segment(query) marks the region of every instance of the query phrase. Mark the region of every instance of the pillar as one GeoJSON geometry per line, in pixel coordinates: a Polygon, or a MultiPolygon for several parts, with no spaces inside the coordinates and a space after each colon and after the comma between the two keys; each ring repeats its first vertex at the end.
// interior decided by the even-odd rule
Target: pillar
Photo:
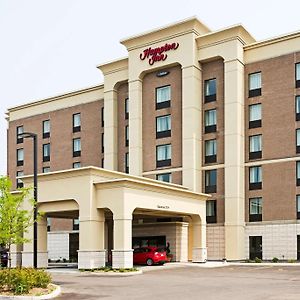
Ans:
{"type": "Polygon", "coordinates": [[[199,262],[206,262],[207,260],[206,236],[206,223],[201,220],[200,217],[196,216],[193,219],[192,225],[193,231],[193,247],[192,262],[198,263],[199,262]]]}
{"type": "Polygon", "coordinates": [[[10,255],[11,263],[11,267],[14,268],[19,267],[21,266],[22,258],[22,249],[23,249],[22,245],[11,245],[10,255]]]}
{"type": "Polygon", "coordinates": [[[112,268],[133,268],[133,260],[132,237],[132,213],[128,214],[124,215],[118,215],[114,214],[113,218],[114,222],[113,230],[114,234],[113,233],[114,243],[114,248],[112,251],[112,268]]]}
{"type": "Polygon", "coordinates": [[[182,67],[182,174],[183,186],[187,187],[191,190],[201,192],[201,187],[202,183],[201,178],[201,164],[202,152],[201,139],[202,127],[201,123],[202,117],[201,109],[202,89],[201,72],[200,68],[194,65],[186,67],[182,67]]]}
{"type": "Polygon", "coordinates": [[[105,243],[105,217],[103,209],[96,209],[95,213],[89,216],[84,216],[80,210],[79,219],[79,239],[78,262],[78,269],[93,269],[100,268],[105,266],[106,258],[106,251],[104,247],[105,243]]]}
{"type": "Polygon", "coordinates": [[[142,81],[139,79],[129,81],[129,173],[138,176],[142,176],[143,169],[142,136],[142,81]]]}

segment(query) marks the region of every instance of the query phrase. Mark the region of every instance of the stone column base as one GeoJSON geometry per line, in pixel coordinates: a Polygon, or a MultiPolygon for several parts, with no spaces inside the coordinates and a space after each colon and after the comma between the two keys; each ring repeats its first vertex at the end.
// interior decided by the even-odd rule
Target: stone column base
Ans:
{"type": "Polygon", "coordinates": [[[193,251],[192,262],[198,263],[196,262],[202,262],[202,263],[207,261],[207,248],[203,248],[199,247],[200,248],[193,248],[193,251]]]}
{"type": "Polygon", "coordinates": [[[106,262],[106,250],[93,251],[83,250],[78,250],[78,269],[95,269],[100,268],[105,266],[106,262]]]}
{"type": "Polygon", "coordinates": [[[13,268],[20,267],[22,263],[22,252],[20,251],[18,252],[12,252],[10,253],[11,263],[11,267],[13,268]]]}
{"type": "Polygon", "coordinates": [[[133,266],[133,249],[128,249],[130,250],[112,250],[112,267],[117,269],[120,268],[132,268],[133,266]]]}
{"type": "MultiPolygon", "coordinates": [[[[37,267],[40,268],[47,268],[48,266],[48,252],[38,252],[37,255],[37,267]]],[[[22,255],[22,266],[25,267],[33,267],[33,252],[24,252],[23,250],[22,255]]]]}

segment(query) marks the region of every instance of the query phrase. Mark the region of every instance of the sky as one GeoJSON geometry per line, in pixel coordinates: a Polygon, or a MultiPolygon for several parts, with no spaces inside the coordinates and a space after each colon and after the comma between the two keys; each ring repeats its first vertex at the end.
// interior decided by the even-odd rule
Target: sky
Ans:
{"type": "Polygon", "coordinates": [[[195,16],[212,30],[216,30],[240,23],[258,40],[264,39],[300,30],[299,12],[300,6],[300,0],[271,1],[267,0],[263,1],[223,0],[206,1],[202,0],[153,0],[149,1],[137,0],[117,1],[83,0],[0,0],[0,175],[6,174],[6,133],[7,123],[5,119],[5,113],[8,108],[52,96],[102,83],[103,79],[101,72],[95,68],[98,64],[126,56],[128,51],[119,43],[121,39],[184,19],[195,16]]]}

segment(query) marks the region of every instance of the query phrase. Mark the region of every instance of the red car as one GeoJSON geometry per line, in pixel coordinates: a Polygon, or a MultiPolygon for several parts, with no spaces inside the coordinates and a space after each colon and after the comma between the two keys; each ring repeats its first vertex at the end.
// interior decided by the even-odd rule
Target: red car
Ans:
{"type": "Polygon", "coordinates": [[[161,265],[165,263],[167,259],[166,255],[166,251],[162,248],[154,247],[140,247],[142,248],[138,248],[134,249],[133,256],[133,263],[136,264],[145,264],[149,266],[153,265],[154,264],[161,264],[161,265]]]}

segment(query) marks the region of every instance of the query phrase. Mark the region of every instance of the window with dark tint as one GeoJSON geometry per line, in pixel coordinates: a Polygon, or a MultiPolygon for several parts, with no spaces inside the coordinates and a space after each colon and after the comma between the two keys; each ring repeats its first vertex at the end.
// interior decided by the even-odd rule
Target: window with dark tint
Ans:
{"type": "Polygon", "coordinates": [[[81,131],[81,117],[80,113],[75,113],[77,114],[73,114],[73,132],[77,132],[81,131]]]}
{"type": "Polygon", "coordinates": [[[128,175],[129,171],[129,153],[127,153],[129,152],[125,153],[125,173],[127,173],[128,175]]]}
{"type": "Polygon", "coordinates": [[[169,115],[165,115],[167,116],[162,116],[156,117],[156,138],[170,137],[171,135],[171,116],[169,115]]]}
{"type": "Polygon", "coordinates": [[[261,104],[254,104],[249,106],[249,128],[256,128],[261,127],[261,122],[262,124],[261,117],[261,104]]]}
{"type": "Polygon", "coordinates": [[[296,183],[297,181],[297,186],[300,186],[300,161],[297,161],[296,164],[296,172],[297,180],[296,183]]]}
{"type": "Polygon", "coordinates": [[[249,257],[252,261],[253,260],[256,258],[262,259],[262,236],[249,236],[249,257]]]}
{"type": "Polygon", "coordinates": [[[156,88],[156,109],[160,109],[170,107],[171,95],[171,86],[169,85],[167,86],[165,86],[156,88]]]}
{"type": "Polygon", "coordinates": [[[51,231],[51,218],[47,218],[47,230],[48,232],[51,231]]]}
{"type": "Polygon", "coordinates": [[[17,166],[22,166],[24,162],[24,149],[22,148],[18,149],[17,150],[17,166]]]}
{"type": "Polygon", "coordinates": [[[125,101],[125,119],[128,119],[129,117],[129,98],[126,98],[125,101]]]}
{"type": "Polygon", "coordinates": [[[166,182],[171,182],[172,180],[172,178],[171,173],[164,173],[162,174],[157,174],[156,176],[156,180],[166,182]]]}
{"type": "Polygon", "coordinates": [[[251,222],[262,221],[262,198],[260,197],[256,197],[258,198],[250,198],[249,201],[249,221],[251,222]]]}
{"type": "Polygon", "coordinates": [[[262,135],[255,135],[249,137],[249,159],[258,159],[262,157],[262,135]]]}
{"type": "Polygon", "coordinates": [[[296,129],[296,153],[300,153],[300,129],[296,129]]]}
{"type": "Polygon", "coordinates": [[[74,162],[73,164],[73,168],[80,168],[81,167],[81,163],[79,162],[74,162]]]}
{"type": "Polygon", "coordinates": [[[217,128],[216,111],[216,109],[212,109],[210,110],[206,110],[204,114],[205,128],[205,133],[207,133],[216,132],[217,128]]]}
{"type": "MultiPolygon", "coordinates": [[[[18,178],[17,178],[16,182],[17,188],[22,188],[24,185],[22,180],[18,178]]],[[[24,172],[22,171],[17,171],[16,176],[16,177],[20,177],[24,175],[24,172]]]]}
{"type": "Polygon", "coordinates": [[[296,63],[298,64],[295,64],[295,74],[296,88],[300,87],[300,63],[296,63]]]}
{"type": "Polygon", "coordinates": [[[49,173],[50,171],[50,167],[43,167],[43,173],[49,173]]]}
{"type": "Polygon", "coordinates": [[[101,126],[104,127],[104,107],[102,107],[101,110],[101,126]]]}
{"type": "Polygon", "coordinates": [[[129,145],[129,126],[127,126],[129,125],[125,126],[125,146],[128,147],[129,145]]]}
{"type": "Polygon", "coordinates": [[[73,230],[79,230],[79,219],[73,219],[73,230]]]}
{"type": "Polygon", "coordinates": [[[50,160],[50,145],[48,142],[47,144],[43,144],[43,162],[51,161],[50,160]]]}
{"type": "Polygon", "coordinates": [[[217,211],[216,207],[217,203],[216,200],[208,200],[210,201],[206,201],[206,222],[209,223],[216,223],[217,221],[217,211]]]}
{"type": "Polygon", "coordinates": [[[205,80],[204,87],[205,91],[205,100],[206,104],[208,102],[216,101],[216,80],[215,78],[213,79],[205,80]]]}
{"type": "Polygon", "coordinates": [[[206,140],[205,143],[205,163],[213,163],[217,161],[217,144],[216,139],[211,139],[213,140],[206,140]]]}
{"type": "Polygon", "coordinates": [[[298,121],[300,120],[300,96],[296,96],[295,101],[296,118],[297,122],[298,121]]]}
{"type": "Polygon", "coordinates": [[[300,195],[297,195],[296,198],[296,205],[297,215],[297,219],[300,219],[300,195]]]}
{"type": "Polygon", "coordinates": [[[17,126],[16,129],[17,140],[17,144],[23,143],[23,138],[19,136],[24,133],[24,127],[22,126],[17,126]]]}
{"type": "Polygon", "coordinates": [[[171,144],[167,144],[165,145],[160,145],[156,147],[156,163],[157,167],[171,166],[171,144]]]}
{"type": "Polygon", "coordinates": [[[262,187],[262,167],[260,166],[249,167],[249,188],[250,190],[261,189],[262,187]]]}
{"type": "Polygon", "coordinates": [[[80,138],[76,138],[74,139],[73,140],[73,157],[76,157],[81,156],[81,140],[80,138]]]}
{"type": "Polygon", "coordinates": [[[101,150],[103,154],[104,152],[104,133],[102,133],[101,136],[101,148],[102,146],[101,150]]]}
{"type": "Polygon", "coordinates": [[[213,169],[215,170],[206,170],[205,173],[205,193],[216,193],[217,191],[217,170],[213,169]]]}
{"type": "Polygon", "coordinates": [[[249,97],[261,96],[261,72],[258,72],[256,73],[249,74],[249,97]]]}
{"type": "Polygon", "coordinates": [[[50,120],[47,120],[43,121],[43,138],[49,138],[50,136],[50,120]]]}

